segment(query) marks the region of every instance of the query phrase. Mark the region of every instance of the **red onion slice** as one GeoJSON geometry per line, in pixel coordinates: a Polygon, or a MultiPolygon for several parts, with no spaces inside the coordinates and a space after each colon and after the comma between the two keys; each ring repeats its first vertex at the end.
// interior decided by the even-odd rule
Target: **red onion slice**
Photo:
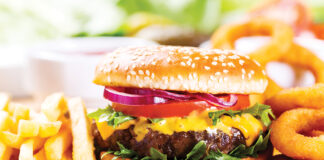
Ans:
{"type": "Polygon", "coordinates": [[[113,88],[108,88],[106,87],[104,91],[104,97],[109,100],[113,102],[122,104],[127,105],[145,105],[163,103],[165,103],[170,100],[169,99],[158,97],[153,96],[155,95],[146,95],[130,94],[126,93],[116,90],[113,88]]]}
{"type": "Polygon", "coordinates": [[[124,92],[131,94],[148,95],[154,95],[154,96],[166,98],[178,100],[186,100],[192,98],[192,96],[191,95],[187,93],[183,94],[180,94],[168,91],[155,89],[151,89],[133,88],[125,88],[124,92]]]}
{"type": "Polygon", "coordinates": [[[233,106],[237,103],[238,99],[238,97],[234,94],[229,94],[230,98],[230,100],[229,101],[225,101],[222,99],[218,97],[217,96],[217,95],[201,93],[197,94],[195,94],[195,97],[198,97],[196,98],[204,100],[212,104],[222,107],[226,108],[229,107],[233,106]]]}
{"type": "Polygon", "coordinates": [[[235,105],[238,101],[238,97],[234,94],[230,94],[225,96],[230,96],[230,101],[225,101],[217,95],[201,93],[188,93],[186,92],[182,94],[163,90],[151,89],[132,88],[122,87],[106,87],[104,93],[104,97],[109,100],[113,102],[122,104],[127,105],[150,105],[155,104],[166,103],[170,101],[184,101],[194,99],[200,99],[206,101],[215,106],[220,107],[227,108],[235,105]]]}

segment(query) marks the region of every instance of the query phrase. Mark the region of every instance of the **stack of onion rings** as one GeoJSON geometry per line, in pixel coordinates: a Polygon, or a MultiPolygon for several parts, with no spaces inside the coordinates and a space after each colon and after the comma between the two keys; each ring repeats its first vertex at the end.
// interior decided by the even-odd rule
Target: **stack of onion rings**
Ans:
{"type": "MultiPolygon", "coordinates": [[[[268,35],[272,37],[271,41],[267,44],[259,49],[249,54],[251,58],[259,62],[261,65],[266,66],[266,64],[272,61],[278,61],[290,64],[290,65],[307,69],[311,71],[315,77],[317,83],[324,83],[324,62],[311,52],[307,49],[293,42],[293,34],[292,30],[290,26],[282,22],[274,20],[257,18],[246,22],[224,26],[222,27],[214,33],[211,39],[214,48],[235,49],[234,43],[238,39],[245,36],[260,35],[268,35]]],[[[264,99],[268,102],[270,101],[266,99],[271,98],[283,89],[270,79],[269,84],[264,94],[264,99]]],[[[272,102],[275,103],[281,103],[279,102],[272,102]]],[[[287,90],[288,92],[292,90],[287,90]]],[[[276,99],[271,100],[275,101],[276,99]]]]}
{"type": "Polygon", "coordinates": [[[212,36],[211,40],[213,48],[231,49],[235,49],[235,41],[240,38],[250,36],[255,36],[260,35],[267,36],[271,36],[270,42],[264,46],[249,54],[249,56],[257,61],[262,64],[265,64],[271,61],[278,59],[290,49],[293,42],[293,32],[290,26],[280,21],[261,18],[257,18],[246,22],[235,24],[224,25],[217,30],[212,36]]]}
{"type": "Polygon", "coordinates": [[[272,125],[271,139],[273,146],[285,155],[272,157],[275,159],[290,159],[289,157],[300,159],[324,159],[324,70],[324,62],[306,48],[294,43],[291,28],[283,23],[277,21],[265,19],[263,20],[255,19],[247,22],[222,27],[213,35],[211,40],[214,48],[235,49],[234,42],[238,39],[245,36],[260,35],[267,35],[272,37],[270,42],[261,48],[249,54],[251,58],[257,61],[263,66],[272,61],[276,61],[283,62],[296,67],[309,70],[314,74],[316,85],[309,87],[284,89],[279,86],[269,78],[269,84],[262,98],[266,104],[270,105],[277,116],[281,115],[277,121],[272,125]],[[304,135],[300,133],[305,133],[304,135]]]}
{"type": "Polygon", "coordinates": [[[291,110],[284,113],[276,120],[273,123],[271,127],[272,129],[272,133],[270,138],[273,145],[282,153],[290,157],[297,159],[308,159],[319,160],[324,159],[323,154],[324,156],[324,139],[317,137],[308,137],[299,133],[305,130],[310,130],[317,126],[318,124],[322,124],[324,121],[324,110],[304,109],[294,109],[296,110],[291,110]]]}

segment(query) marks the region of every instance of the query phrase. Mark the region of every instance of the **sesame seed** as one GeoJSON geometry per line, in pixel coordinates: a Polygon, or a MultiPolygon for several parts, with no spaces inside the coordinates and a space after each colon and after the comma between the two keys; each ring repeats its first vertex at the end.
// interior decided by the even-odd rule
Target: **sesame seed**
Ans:
{"type": "Polygon", "coordinates": [[[156,65],[156,61],[154,61],[153,60],[152,65],[156,65]]]}
{"type": "Polygon", "coordinates": [[[191,65],[191,61],[187,61],[187,65],[191,66],[189,65],[191,65]]]}
{"type": "Polygon", "coordinates": [[[171,58],[169,57],[167,57],[167,62],[170,62],[171,60],[171,58]]]}
{"type": "Polygon", "coordinates": [[[136,72],[132,70],[131,72],[130,70],[130,74],[135,75],[136,75],[136,72]]]}
{"type": "Polygon", "coordinates": [[[228,73],[229,72],[226,68],[225,70],[224,68],[223,73],[228,73]]]}
{"type": "Polygon", "coordinates": [[[245,74],[246,74],[246,72],[244,68],[242,68],[242,73],[245,74]]]}
{"type": "Polygon", "coordinates": [[[215,81],[216,80],[215,76],[211,75],[210,78],[210,79],[215,81]]]}
{"type": "Polygon", "coordinates": [[[150,78],[146,76],[147,77],[144,77],[145,82],[146,81],[149,81],[150,79],[150,78]]]}
{"type": "Polygon", "coordinates": [[[250,80],[252,76],[249,72],[248,77],[250,80]]]}
{"type": "Polygon", "coordinates": [[[223,62],[226,57],[225,55],[220,55],[219,57],[219,61],[222,62],[223,62]]]}
{"type": "Polygon", "coordinates": [[[226,64],[231,67],[235,67],[235,66],[233,62],[230,62],[226,64]]]}
{"type": "Polygon", "coordinates": [[[186,62],[184,62],[179,63],[183,66],[187,65],[184,63],[186,62]]]}
{"type": "Polygon", "coordinates": [[[212,65],[217,65],[217,63],[218,62],[214,61],[213,60],[212,65]]]}
{"type": "Polygon", "coordinates": [[[266,71],[264,70],[262,70],[262,72],[265,76],[266,75],[266,71]]]}
{"type": "Polygon", "coordinates": [[[249,72],[253,75],[255,73],[254,70],[252,70],[249,72]]]}
{"type": "Polygon", "coordinates": [[[152,80],[153,78],[154,80],[155,75],[153,72],[151,75],[152,80]]]}
{"type": "Polygon", "coordinates": [[[222,65],[224,68],[227,64],[226,63],[222,63],[222,65]]]}
{"type": "Polygon", "coordinates": [[[210,67],[208,66],[203,67],[207,70],[210,70],[210,67]]]}
{"type": "Polygon", "coordinates": [[[194,68],[195,68],[195,63],[192,63],[191,67],[194,68]]]}
{"type": "Polygon", "coordinates": [[[243,64],[246,62],[243,60],[239,60],[239,64],[243,66],[243,64]]]}
{"type": "Polygon", "coordinates": [[[139,70],[138,72],[140,75],[144,75],[144,74],[143,70],[139,70]]]}
{"type": "Polygon", "coordinates": [[[216,76],[220,76],[221,74],[221,72],[216,72],[215,74],[216,76]]]}
{"type": "Polygon", "coordinates": [[[193,72],[193,76],[196,80],[198,76],[198,74],[196,72],[194,74],[193,72]]]}
{"type": "Polygon", "coordinates": [[[148,77],[150,75],[150,71],[148,70],[145,71],[145,72],[148,77]]]}
{"type": "Polygon", "coordinates": [[[203,58],[207,59],[210,57],[206,56],[203,58]]]}
{"type": "Polygon", "coordinates": [[[256,65],[260,67],[262,65],[260,63],[255,60],[252,61],[254,61],[256,65]]]}
{"type": "Polygon", "coordinates": [[[250,57],[245,55],[244,57],[247,59],[250,59],[250,57]]]}
{"type": "Polygon", "coordinates": [[[198,60],[200,59],[200,57],[196,57],[193,59],[198,60]]]}
{"type": "Polygon", "coordinates": [[[185,59],[189,59],[191,57],[187,56],[185,56],[181,58],[185,59]]]}
{"type": "Polygon", "coordinates": [[[131,77],[130,75],[127,75],[127,81],[130,81],[131,77]]]}
{"type": "Polygon", "coordinates": [[[212,58],[216,61],[218,60],[218,57],[216,57],[212,58]]]}
{"type": "Polygon", "coordinates": [[[183,80],[183,78],[179,73],[178,78],[178,79],[183,80]]]}
{"type": "Polygon", "coordinates": [[[190,79],[188,80],[193,80],[193,78],[192,74],[189,74],[188,78],[190,79]]]}
{"type": "Polygon", "coordinates": [[[242,80],[246,79],[245,78],[245,75],[243,73],[242,75],[242,80]]]}

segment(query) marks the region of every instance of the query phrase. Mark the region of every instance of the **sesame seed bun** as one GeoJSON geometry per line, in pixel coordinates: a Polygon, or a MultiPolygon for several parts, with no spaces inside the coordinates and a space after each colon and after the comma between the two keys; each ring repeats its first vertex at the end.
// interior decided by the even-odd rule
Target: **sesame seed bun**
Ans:
{"type": "Polygon", "coordinates": [[[218,94],[224,93],[245,94],[263,93],[268,83],[265,72],[259,63],[246,56],[235,55],[233,51],[212,49],[205,49],[190,47],[152,46],[154,47],[137,47],[121,48],[107,55],[96,68],[94,83],[106,86],[134,87],[141,88],[147,88],[169,90],[207,93],[218,94]]]}

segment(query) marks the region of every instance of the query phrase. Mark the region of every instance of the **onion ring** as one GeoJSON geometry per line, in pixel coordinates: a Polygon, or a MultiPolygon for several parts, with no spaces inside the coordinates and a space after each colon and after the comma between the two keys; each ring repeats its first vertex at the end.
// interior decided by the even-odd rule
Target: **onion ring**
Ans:
{"type": "Polygon", "coordinates": [[[236,40],[242,37],[250,36],[259,35],[271,36],[272,38],[268,44],[264,46],[249,54],[250,57],[255,60],[262,64],[266,64],[267,62],[272,61],[279,58],[289,50],[291,45],[293,42],[293,32],[290,26],[280,21],[267,19],[263,18],[256,18],[249,21],[243,23],[235,24],[225,25],[217,30],[212,36],[211,40],[213,48],[232,49],[236,49],[234,44],[236,40]]]}
{"type": "Polygon", "coordinates": [[[297,159],[312,159],[317,160],[324,159],[323,154],[324,156],[324,139],[316,137],[307,137],[299,133],[304,130],[311,130],[315,126],[324,122],[324,110],[304,109],[294,109],[296,110],[291,110],[284,113],[276,120],[271,124],[272,131],[272,135],[271,133],[270,139],[274,147],[284,154],[290,157],[297,159]]]}
{"type": "Polygon", "coordinates": [[[285,111],[297,108],[302,108],[300,107],[307,108],[320,109],[324,108],[324,85],[322,82],[311,87],[300,87],[302,88],[296,87],[298,88],[285,89],[279,92],[270,98],[265,101],[265,104],[270,105],[275,115],[279,115],[285,111]]]}

